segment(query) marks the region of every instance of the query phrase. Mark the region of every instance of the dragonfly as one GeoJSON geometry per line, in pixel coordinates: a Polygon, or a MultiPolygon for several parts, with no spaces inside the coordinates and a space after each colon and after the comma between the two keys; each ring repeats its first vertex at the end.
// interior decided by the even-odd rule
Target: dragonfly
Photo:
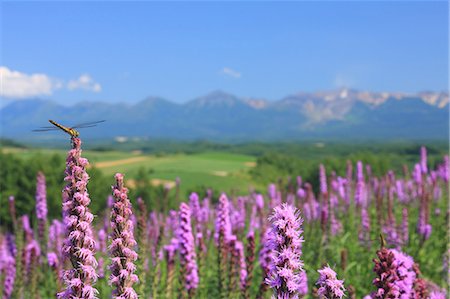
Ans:
{"type": "Polygon", "coordinates": [[[41,132],[57,130],[61,130],[65,132],[71,136],[72,138],[77,137],[79,136],[79,132],[76,129],[86,128],[98,126],[96,125],[103,122],[105,122],[105,120],[96,121],[83,123],[70,127],[64,126],[52,120],[48,121],[54,126],[48,126],[42,127],[39,129],[32,130],[35,132],[41,132]]]}

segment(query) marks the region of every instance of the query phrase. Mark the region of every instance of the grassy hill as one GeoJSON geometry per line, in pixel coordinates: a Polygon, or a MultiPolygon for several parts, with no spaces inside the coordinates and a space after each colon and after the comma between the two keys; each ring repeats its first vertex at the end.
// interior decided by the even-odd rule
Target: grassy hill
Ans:
{"type": "MultiPolygon", "coordinates": [[[[251,180],[248,170],[255,166],[256,158],[248,155],[223,152],[208,152],[192,154],[177,154],[155,155],[144,154],[138,151],[127,152],[119,151],[99,151],[87,150],[82,153],[90,161],[90,165],[101,171],[106,176],[112,178],[115,173],[120,172],[124,174],[129,186],[133,187],[140,171],[145,170],[149,175],[152,185],[167,185],[173,188],[177,177],[181,180],[180,190],[182,194],[201,186],[210,187],[216,190],[228,192],[232,190],[246,192],[250,186],[254,185],[251,180]]],[[[37,157],[57,155],[63,158],[67,155],[65,150],[35,149],[12,147],[1,147],[2,153],[12,153],[24,159],[33,159],[37,157]]],[[[60,170],[64,169],[63,163],[60,170]]]]}

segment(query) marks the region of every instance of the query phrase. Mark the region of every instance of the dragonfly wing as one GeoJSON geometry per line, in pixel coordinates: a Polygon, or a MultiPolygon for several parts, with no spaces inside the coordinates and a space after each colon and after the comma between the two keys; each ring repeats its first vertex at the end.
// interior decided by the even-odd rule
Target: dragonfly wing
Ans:
{"type": "Polygon", "coordinates": [[[59,128],[53,127],[51,128],[47,128],[35,129],[31,131],[38,132],[53,131],[59,130],[59,128]]]}
{"type": "Polygon", "coordinates": [[[80,129],[94,127],[98,126],[94,124],[95,125],[86,125],[79,127],[81,126],[74,127],[72,128],[80,129]]]}
{"type": "Polygon", "coordinates": [[[105,122],[105,120],[101,120],[99,121],[88,122],[84,123],[78,124],[72,127],[72,128],[76,129],[77,128],[82,128],[93,127],[100,123],[105,122]]]}

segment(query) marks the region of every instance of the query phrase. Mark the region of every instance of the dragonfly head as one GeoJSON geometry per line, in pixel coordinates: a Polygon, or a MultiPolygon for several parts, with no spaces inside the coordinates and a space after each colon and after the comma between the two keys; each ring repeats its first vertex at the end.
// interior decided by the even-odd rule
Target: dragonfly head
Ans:
{"type": "Polygon", "coordinates": [[[69,132],[72,137],[77,137],[79,136],[79,132],[76,130],[72,128],[71,129],[70,127],[69,132]]]}

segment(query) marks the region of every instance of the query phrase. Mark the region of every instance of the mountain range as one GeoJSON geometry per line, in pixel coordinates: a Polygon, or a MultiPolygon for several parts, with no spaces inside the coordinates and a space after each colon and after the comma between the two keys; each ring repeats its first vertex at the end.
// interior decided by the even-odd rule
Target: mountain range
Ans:
{"type": "Polygon", "coordinates": [[[81,130],[81,134],[87,138],[127,140],[127,138],[162,138],[183,140],[204,139],[220,141],[251,141],[325,139],[345,140],[360,139],[449,139],[449,94],[444,92],[423,92],[415,94],[361,91],[349,89],[340,89],[329,91],[293,94],[276,101],[240,97],[221,91],[215,91],[182,104],[172,102],[161,97],[149,97],[135,104],[117,104],[98,102],[82,102],[68,107],[49,100],[31,99],[12,102],[0,109],[1,137],[26,140],[30,140],[55,137],[55,132],[32,133],[32,129],[48,126],[47,119],[53,119],[63,124],[71,125],[88,121],[107,120],[97,127],[81,130]]]}

